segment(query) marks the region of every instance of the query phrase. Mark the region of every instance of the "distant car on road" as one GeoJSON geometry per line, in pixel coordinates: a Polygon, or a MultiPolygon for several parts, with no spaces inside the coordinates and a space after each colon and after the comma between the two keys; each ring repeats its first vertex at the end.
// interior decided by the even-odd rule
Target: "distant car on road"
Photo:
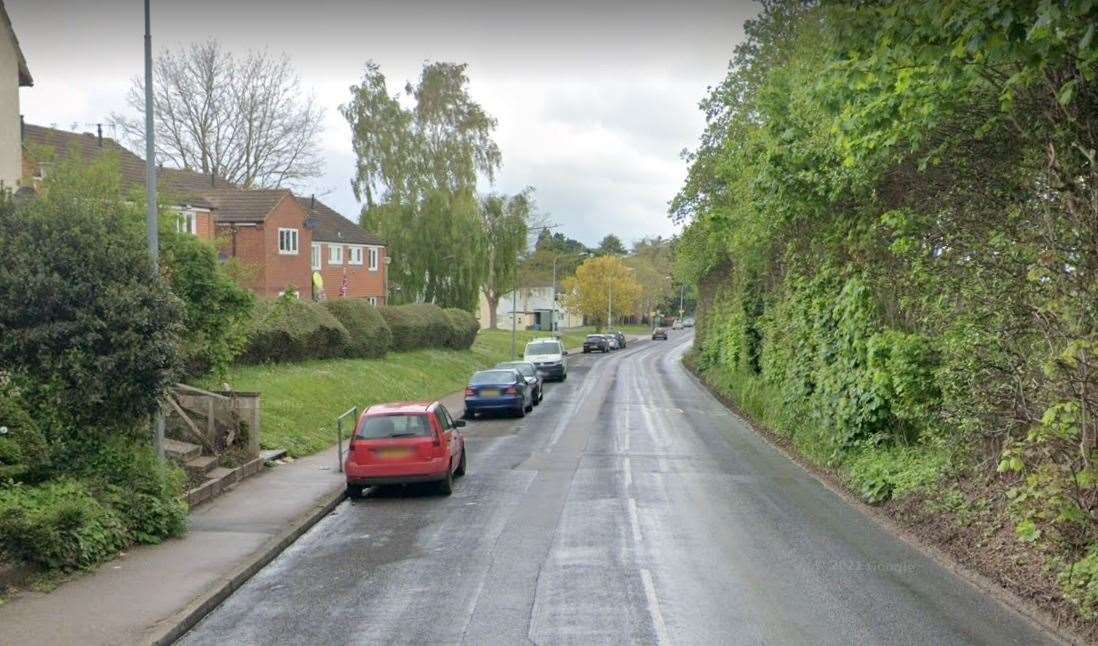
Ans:
{"type": "Polygon", "coordinates": [[[523,360],[534,364],[539,374],[544,378],[549,378],[564,382],[567,378],[568,367],[566,358],[567,352],[560,340],[550,337],[534,339],[527,344],[524,351],[523,360]]]}
{"type": "Polygon", "coordinates": [[[521,418],[534,407],[532,389],[528,384],[524,376],[515,368],[482,370],[473,374],[465,391],[464,402],[465,406],[464,415],[467,419],[474,419],[477,414],[490,411],[511,412],[521,418]]]}
{"type": "Polygon", "coordinates": [[[611,332],[611,335],[615,337],[618,343],[618,347],[622,349],[626,347],[626,337],[622,331],[617,331],[611,332]]]}
{"type": "Polygon", "coordinates": [[[586,337],[583,344],[583,352],[586,353],[598,351],[601,352],[610,352],[609,339],[603,335],[597,334],[591,334],[586,337]]]}
{"type": "Polygon", "coordinates": [[[677,319],[673,322],[672,329],[676,330],[680,330],[683,329],[683,323],[681,319],[677,319]]]}
{"type": "Polygon", "coordinates": [[[464,437],[460,429],[465,426],[465,421],[453,419],[445,407],[439,401],[380,404],[372,406],[360,415],[348,448],[344,465],[348,497],[360,498],[365,487],[423,482],[437,482],[441,492],[448,496],[452,491],[454,478],[465,474],[467,461],[464,437]]]}
{"type": "Polygon", "coordinates": [[[695,322],[694,318],[692,318],[688,317],[683,320],[683,327],[687,328],[691,328],[695,326],[695,322]]]}
{"type": "Polygon", "coordinates": [[[501,362],[494,367],[502,369],[507,368],[518,370],[525,378],[529,387],[533,390],[532,396],[534,405],[540,404],[544,396],[543,387],[543,379],[539,374],[534,363],[523,361],[515,361],[513,362],[501,362]]]}
{"type": "Polygon", "coordinates": [[[667,340],[668,338],[668,332],[666,328],[659,327],[654,329],[652,333],[652,340],[658,340],[656,339],[667,340]]]}

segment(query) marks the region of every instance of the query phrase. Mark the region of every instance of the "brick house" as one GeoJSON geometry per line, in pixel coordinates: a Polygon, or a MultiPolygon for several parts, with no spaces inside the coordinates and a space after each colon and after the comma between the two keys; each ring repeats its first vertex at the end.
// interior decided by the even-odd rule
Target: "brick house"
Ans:
{"type": "MultiPolygon", "coordinates": [[[[160,200],[179,216],[178,228],[217,245],[223,262],[234,258],[246,269],[244,279],[249,288],[262,297],[277,297],[292,287],[302,297],[327,298],[363,298],[381,306],[387,299],[387,256],[384,242],[314,198],[300,198],[287,189],[244,190],[202,173],[161,167],[156,173],[160,200]],[[315,286],[314,273],[323,279],[323,291],[315,286]]],[[[58,155],[74,154],[81,159],[92,159],[110,153],[118,159],[124,188],[145,186],[145,161],[102,133],[76,133],[27,124],[23,128],[23,185],[38,188],[58,155]]]]}
{"type": "Polygon", "coordinates": [[[0,0],[0,50],[0,190],[15,192],[18,188],[21,177],[20,166],[20,88],[33,85],[33,80],[9,17],[2,1],[0,0]]]}
{"type": "Polygon", "coordinates": [[[324,292],[323,298],[365,298],[375,305],[384,305],[387,292],[388,259],[386,246],[378,237],[355,224],[315,198],[300,199],[307,207],[314,222],[310,248],[310,266],[313,272],[319,273],[321,279],[319,288],[314,282],[314,297],[320,297],[320,289],[324,292]]]}

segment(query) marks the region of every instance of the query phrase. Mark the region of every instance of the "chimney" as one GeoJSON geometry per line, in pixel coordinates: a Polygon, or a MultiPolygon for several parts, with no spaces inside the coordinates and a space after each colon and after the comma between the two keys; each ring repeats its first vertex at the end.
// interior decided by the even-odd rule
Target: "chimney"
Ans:
{"type": "Polygon", "coordinates": [[[315,208],[315,193],[311,195],[310,204],[310,211],[314,210],[315,208]]]}
{"type": "Polygon", "coordinates": [[[103,142],[103,137],[102,124],[97,124],[97,138],[98,146],[102,148],[103,142]]]}
{"type": "Polygon", "coordinates": [[[210,178],[211,187],[216,187],[216,175],[213,171],[212,173],[211,171],[210,178]]]}

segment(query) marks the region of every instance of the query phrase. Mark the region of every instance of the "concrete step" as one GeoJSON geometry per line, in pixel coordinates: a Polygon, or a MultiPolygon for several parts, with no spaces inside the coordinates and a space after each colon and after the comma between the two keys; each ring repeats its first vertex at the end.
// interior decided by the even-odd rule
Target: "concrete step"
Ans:
{"type": "Polygon", "coordinates": [[[263,466],[263,459],[258,457],[236,468],[229,468],[218,466],[208,471],[206,481],[201,485],[187,492],[186,499],[189,505],[193,507],[218,496],[230,490],[241,480],[259,472],[263,466]]]}
{"type": "Polygon", "coordinates": [[[179,462],[184,463],[201,456],[203,450],[200,446],[186,442],[165,438],[163,441],[164,450],[166,456],[179,462]]]}
{"type": "Polygon", "coordinates": [[[286,456],[288,450],[284,449],[269,449],[260,451],[259,457],[261,458],[264,463],[280,459],[286,456]]]}
{"type": "Polygon", "coordinates": [[[207,474],[218,465],[218,458],[215,456],[200,456],[187,461],[184,465],[184,468],[191,472],[198,474],[207,474]]]}

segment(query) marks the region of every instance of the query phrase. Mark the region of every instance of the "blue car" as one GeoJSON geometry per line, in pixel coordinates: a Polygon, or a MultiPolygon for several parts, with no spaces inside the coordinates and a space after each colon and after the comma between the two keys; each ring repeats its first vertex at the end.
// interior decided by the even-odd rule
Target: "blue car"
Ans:
{"type": "Polygon", "coordinates": [[[511,412],[521,417],[533,409],[533,389],[529,387],[525,377],[515,369],[508,368],[479,371],[471,377],[469,385],[465,390],[464,415],[466,419],[474,419],[478,413],[493,411],[511,412]]]}

